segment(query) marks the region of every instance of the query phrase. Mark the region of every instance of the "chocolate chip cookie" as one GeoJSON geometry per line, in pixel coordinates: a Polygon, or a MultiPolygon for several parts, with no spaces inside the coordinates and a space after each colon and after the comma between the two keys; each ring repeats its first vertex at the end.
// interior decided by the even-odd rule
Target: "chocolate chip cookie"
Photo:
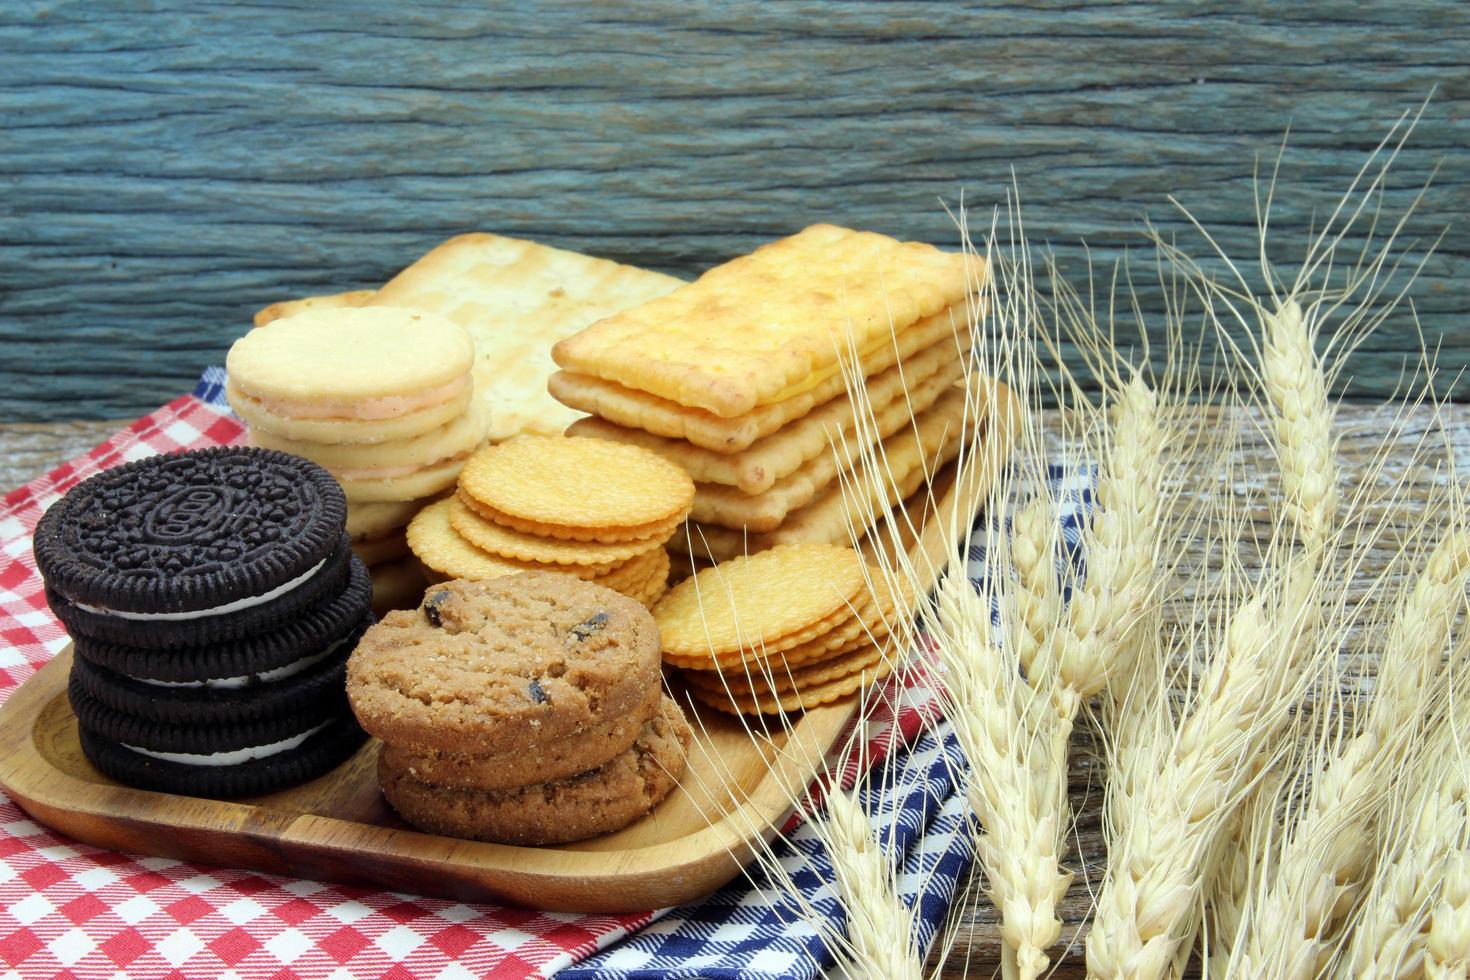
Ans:
{"type": "Polygon", "coordinates": [[[392,612],[365,634],[348,662],[347,687],[353,709],[365,729],[391,744],[418,752],[441,751],[466,754],[500,754],[531,750],[549,740],[577,735],[637,709],[661,683],[658,626],[643,605],[611,590],[559,573],[529,572],[481,581],[452,580],[430,588],[418,610],[392,612]]]}
{"type": "Polygon", "coordinates": [[[407,822],[427,832],[508,844],[539,845],[572,842],[623,828],[649,811],[672,792],[684,770],[692,732],[677,703],[665,697],[659,710],[643,726],[631,748],[596,769],[566,778],[504,790],[463,789],[431,784],[406,771],[394,769],[389,755],[379,756],[379,778],[386,799],[407,822]]]}

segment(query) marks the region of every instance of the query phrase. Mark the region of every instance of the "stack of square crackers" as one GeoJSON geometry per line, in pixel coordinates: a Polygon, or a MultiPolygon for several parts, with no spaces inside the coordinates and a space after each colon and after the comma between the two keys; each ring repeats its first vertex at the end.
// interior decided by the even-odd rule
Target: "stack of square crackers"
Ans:
{"type": "Polygon", "coordinates": [[[959,451],[967,398],[962,379],[984,266],[977,258],[866,232],[819,224],[712,269],[693,283],[596,323],[552,348],[559,371],[551,376],[548,389],[561,403],[594,416],[571,424],[568,434],[615,440],[650,449],[685,468],[697,482],[691,521],[669,546],[695,565],[794,542],[845,543],[920,485],[959,451]],[[854,462],[880,443],[887,469],[881,477],[854,462]]]}

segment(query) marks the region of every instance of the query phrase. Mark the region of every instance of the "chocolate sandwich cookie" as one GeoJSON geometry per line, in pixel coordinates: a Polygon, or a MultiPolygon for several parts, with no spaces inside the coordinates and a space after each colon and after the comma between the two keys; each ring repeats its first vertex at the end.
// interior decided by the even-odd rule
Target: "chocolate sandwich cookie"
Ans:
{"type": "Polygon", "coordinates": [[[621,829],[647,813],[671,793],[683,773],[692,732],[678,705],[670,700],[644,724],[631,748],[599,768],[570,777],[503,790],[464,789],[429,783],[405,770],[393,769],[391,756],[379,755],[379,780],[386,799],[405,821],[423,830],[444,835],[518,845],[545,845],[579,840],[621,829]]]}
{"type": "Polygon", "coordinates": [[[87,759],[107,777],[142,789],[198,797],[224,798],[261,795],[293,786],[325,774],[352,755],[367,737],[349,715],[320,720],[311,728],[271,743],[258,743],[229,750],[185,752],[151,750],[121,742],[87,726],[79,726],[80,744],[87,759]]]}
{"type": "Polygon", "coordinates": [[[74,636],[74,652],[77,658],[140,681],[167,684],[243,679],[252,684],[283,678],[336,646],[349,653],[357,638],[372,621],[369,611],[373,585],[367,570],[359,559],[350,560],[346,588],[283,623],[278,629],[229,642],[162,650],[147,649],[93,639],[81,634],[74,636]]]}
{"type": "Polygon", "coordinates": [[[88,692],[85,682],[74,672],[68,682],[68,698],[79,725],[107,738],[148,751],[171,753],[207,754],[233,752],[277,743],[321,726],[345,709],[344,694],[338,690],[335,699],[329,694],[315,704],[297,705],[246,720],[230,723],[197,724],[181,720],[160,721],[122,711],[103,702],[88,692]]]}
{"type": "Polygon", "coordinates": [[[78,485],[42,517],[35,535],[35,554],[53,610],[72,633],[131,646],[163,649],[229,641],[278,628],[304,609],[341,590],[348,577],[350,547],[344,530],[346,506],[342,491],[324,468],[281,452],[239,447],[221,447],[144,459],[106,471],[78,485]]]}
{"type": "Polygon", "coordinates": [[[271,671],[193,681],[162,681],[133,678],[75,657],[70,678],[80,689],[104,706],[132,718],[171,724],[215,726],[239,724],[284,715],[307,713],[320,716],[344,710],[345,663],[356,640],[372,621],[371,616],[360,619],[355,629],[317,653],[271,671]]]}
{"type": "Polygon", "coordinates": [[[348,693],[362,726],[387,742],[423,751],[463,752],[468,744],[481,754],[527,751],[548,740],[577,734],[642,706],[661,681],[658,627],[645,607],[617,592],[562,574],[529,572],[476,582],[455,579],[430,588],[418,610],[392,612],[366,632],[348,663],[348,693]]]}

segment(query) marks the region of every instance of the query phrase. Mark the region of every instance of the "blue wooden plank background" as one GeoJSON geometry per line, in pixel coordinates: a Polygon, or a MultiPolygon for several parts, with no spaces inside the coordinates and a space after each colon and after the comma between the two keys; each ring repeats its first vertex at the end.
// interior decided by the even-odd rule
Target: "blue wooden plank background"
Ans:
{"type": "MultiPolygon", "coordinates": [[[[500,231],[687,275],[818,219],[952,245],[956,237],[943,203],[987,213],[1016,175],[1033,240],[1053,246],[1068,273],[1080,277],[1087,254],[1104,266],[1138,243],[1141,214],[1191,241],[1165,195],[1184,199],[1235,253],[1252,254],[1251,174],[1257,154],[1272,155],[1285,127],[1293,127],[1274,227],[1290,250],[1334,199],[1391,121],[1436,93],[1396,171],[1389,206],[1402,206],[1438,165],[1441,169],[1411,233],[1448,234],[1413,295],[1421,322],[1451,368],[1470,363],[1466,286],[1470,255],[1470,6],[1462,3],[888,3],[564,3],[54,2],[0,4],[0,421],[141,413],[185,388],[202,366],[219,361],[254,309],[283,297],[377,284],[445,236],[471,229],[500,231]]],[[[1367,343],[1350,380],[1359,394],[1389,391],[1415,341],[1407,315],[1367,343]]]]}

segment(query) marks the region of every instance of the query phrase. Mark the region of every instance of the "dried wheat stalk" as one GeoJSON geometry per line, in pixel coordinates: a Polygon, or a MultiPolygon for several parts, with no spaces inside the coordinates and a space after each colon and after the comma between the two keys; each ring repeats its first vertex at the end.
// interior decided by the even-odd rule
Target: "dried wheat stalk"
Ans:
{"type": "Polygon", "coordinates": [[[1437,547],[1399,606],[1381,650],[1379,679],[1360,731],[1319,762],[1307,799],[1276,858],[1272,881],[1251,902],[1248,931],[1232,960],[1232,970],[1242,976],[1268,975],[1291,979],[1317,976],[1341,940],[1340,928],[1376,855],[1374,826],[1392,778],[1420,738],[1430,684],[1439,671],[1454,614],[1464,601],[1465,579],[1470,570],[1470,529],[1453,529],[1437,547]]]}

